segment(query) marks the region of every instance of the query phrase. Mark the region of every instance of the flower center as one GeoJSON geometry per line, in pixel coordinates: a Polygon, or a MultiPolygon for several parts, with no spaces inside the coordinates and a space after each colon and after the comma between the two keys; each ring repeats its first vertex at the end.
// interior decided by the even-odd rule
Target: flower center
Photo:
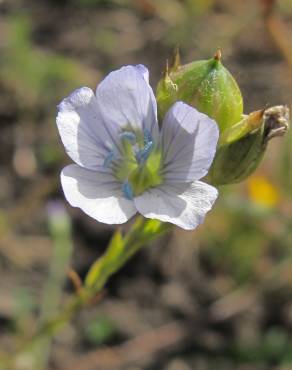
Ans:
{"type": "Polygon", "coordinates": [[[141,194],[147,189],[158,185],[162,183],[162,177],[160,172],[161,166],[161,153],[158,149],[153,139],[151,134],[148,130],[144,130],[144,132],[135,132],[131,129],[122,132],[119,136],[119,151],[116,152],[111,150],[104,160],[104,167],[109,167],[111,168],[116,179],[122,182],[122,189],[124,196],[128,199],[133,199],[133,197],[141,194]]]}

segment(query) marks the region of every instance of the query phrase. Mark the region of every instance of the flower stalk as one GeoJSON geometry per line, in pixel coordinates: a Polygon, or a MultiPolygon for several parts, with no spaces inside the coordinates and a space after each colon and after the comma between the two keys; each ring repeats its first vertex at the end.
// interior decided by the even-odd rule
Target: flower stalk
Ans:
{"type": "Polygon", "coordinates": [[[98,293],[110,276],[120,269],[142,246],[166,232],[170,228],[169,224],[163,223],[157,220],[147,220],[142,217],[138,217],[131,229],[123,239],[120,230],[116,231],[104,255],[92,265],[85,279],[85,289],[98,293]]]}
{"type": "Polygon", "coordinates": [[[170,225],[157,220],[147,219],[140,216],[136,220],[124,238],[119,230],[115,232],[104,255],[93,264],[85,280],[85,284],[80,290],[78,295],[74,296],[61,311],[54,317],[42,324],[32,338],[22,345],[15,354],[6,358],[0,358],[0,370],[13,369],[17,361],[23,354],[33,350],[38,343],[44,339],[52,337],[84,307],[88,305],[101,291],[111,276],[116,272],[135,254],[144,246],[151,241],[161,236],[170,230],[170,225]]]}

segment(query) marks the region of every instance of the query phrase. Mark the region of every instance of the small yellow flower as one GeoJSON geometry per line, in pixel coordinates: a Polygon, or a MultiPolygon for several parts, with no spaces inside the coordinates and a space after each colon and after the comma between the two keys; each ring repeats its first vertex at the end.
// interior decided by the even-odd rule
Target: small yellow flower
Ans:
{"type": "Polygon", "coordinates": [[[253,203],[268,208],[272,208],[276,207],[279,203],[280,199],[280,194],[278,190],[266,177],[262,176],[252,176],[247,182],[248,191],[249,197],[253,203]]]}

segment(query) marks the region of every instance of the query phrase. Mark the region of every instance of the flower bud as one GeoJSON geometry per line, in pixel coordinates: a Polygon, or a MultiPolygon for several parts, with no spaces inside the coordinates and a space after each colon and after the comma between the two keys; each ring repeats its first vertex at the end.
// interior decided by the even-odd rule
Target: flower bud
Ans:
{"type": "Polygon", "coordinates": [[[158,83],[157,90],[157,99],[160,119],[162,119],[167,111],[173,103],[180,100],[192,106],[216,120],[221,133],[242,119],[243,109],[243,104],[241,92],[235,80],[221,62],[221,52],[219,49],[212,59],[193,62],[182,66],[178,63],[178,54],[174,65],[169,71],[167,67],[164,78],[158,83]]]}
{"type": "Polygon", "coordinates": [[[275,106],[268,109],[254,112],[244,117],[240,122],[226,130],[221,136],[219,141],[218,146],[214,160],[208,174],[208,181],[213,185],[221,185],[239,182],[245,179],[255,170],[262,159],[268,143],[273,137],[282,136],[285,134],[289,126],[289,109],[285,106],[275,106]]]}

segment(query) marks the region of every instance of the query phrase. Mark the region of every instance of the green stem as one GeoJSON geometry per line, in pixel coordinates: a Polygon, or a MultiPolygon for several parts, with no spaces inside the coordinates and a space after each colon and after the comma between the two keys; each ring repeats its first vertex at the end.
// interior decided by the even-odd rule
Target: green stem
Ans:
{"type": "Polygon", "coordinates": [[[53,337],[60,329],[63,325],[73,318],[76,313],[85,306],[102,290],[108,279],[124,265],[141,247],[165,233],[169,230],[169,225],[156,220],[146,219],[139,217],[124,238],[119,231],[115,233],[104,255],[93,264],[89,271],[85,281],[85,285],[80,292],[78,296],[74,297],[65,307],[60,313],[50,320],[42,324],[31,340],[27,342],[11,357],[0,360],[0,369],[2,370],[1,365],[4,365],[11,370],[11,366],[18,355],[33,348],[36,343],[45,338],[53,337]]]}
{"type": "Polygon", "coordinates": [[[142,246],[161,235],[168,230],[169,225],[161,223],[160,221],[154,220],[149,220],[139,217],[133,225],[131,229],[123,239],[119,230],[115,233],[109,245],[105,254],[93,264],[86,278],[85,284],[88,287],[94,288],[97,292],[101,289],[110,276],[120,269],[142,246]]]}

